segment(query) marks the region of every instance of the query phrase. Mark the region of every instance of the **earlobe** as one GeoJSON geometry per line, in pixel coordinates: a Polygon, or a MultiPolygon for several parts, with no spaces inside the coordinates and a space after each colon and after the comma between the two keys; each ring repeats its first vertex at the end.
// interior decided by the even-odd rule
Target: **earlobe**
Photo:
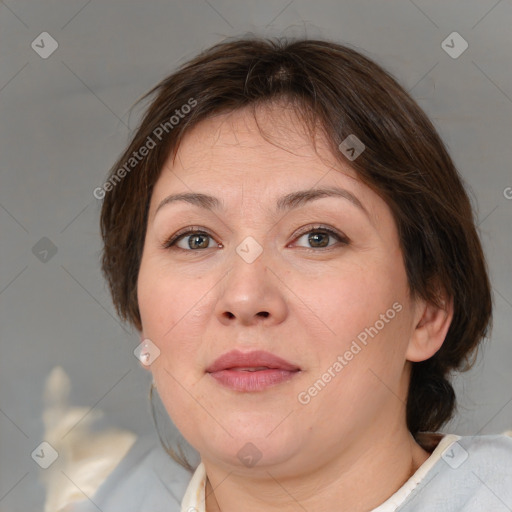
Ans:
{"type": "Polygon", "coordinates": [[[433,356],[441,347],[447,335],[453,316],[453,298],[448,299],[444,298],[441,302],[442,308],[422,300],[418,305],[418,318],[415,319],[415,327],[410,340],[406,354],[407,361],[415,362],[423,361],[433,356]]]}

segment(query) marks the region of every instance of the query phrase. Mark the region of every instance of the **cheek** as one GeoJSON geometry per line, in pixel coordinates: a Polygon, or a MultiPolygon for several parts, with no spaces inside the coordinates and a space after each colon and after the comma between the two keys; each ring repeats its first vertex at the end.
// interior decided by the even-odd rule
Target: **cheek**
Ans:
{"type": "Polygon", "coordinates": [[[193,303],[189,291],[194,289],[182,280],[179,274],[170,271],[155,257],[148,256],[142,260],[138,279],[137,297],[145,335],[149,336],[151,334],[156,337],[163,337],[167,331],[175,326],[180,318],[184,316],[193,303]]]}
{"type": "Polygon", "coordinates": [[[297,294],[316,314],[326,327],[330,329],[332,335],[344,339],[348,336],[354,335],[377,320],[380,313],[384,313],[392,304],[399,293],[396,286],[384,279],[383,272],[369,265],[354,263],[311,281],[298,283],[295,289],[299,290],[297,294]]]}
{"type": "Polygon", "coordinates": [[[398,372],[408,342],[410,322],[410,313],[405,306],[408,302],[408,291],[405,270],[399,261],[381,258],[380,261],[368,261],[364,264],[355,260],[340,271],[316,281],[309,293],[304,286],[301,290],[307,304],[311,304],[310,321],[304,323],[304,328],[312,339],[316,338],[314,349],[320,353],[320,362],[326,368],[316,368],[317,371],[324,371],[336,360],[337,356],[347,354],[348,366],[357,368],[357,375],[352,375],[354,379],[367,378],[372,375],[361,376],[361,372],[367,374],[370,368],[374,368],[376,373],[398,372]]]}
{"type": "MultiPolygon", "coordinates": [[[[404,308],[397,314],[390,303],[390,308],[385,308],[382,312],[385,316],[387,311],[394,311],[385,318],[389,321],[383,325],[379,322],[379,317],[367,312],[368,321],[364,318],[340,317],[338,324],[341,333],[334,342],[323,346],[320,366],[313,368],[304,388],[302,397],[310,400],[308,409],[321,423],[330,424],[333,430],[352,429],[354,422],[361,425],[372,423],[378,411],[399,409],[405,400],[402,387],[404,367],[407,327],[407,314],[404,308]],[[339,422],[332,422],[333,414],[339,413],[339,422]]],[[[381,311],[377,307],[376,311],[380,316],[381,311]]]]}
{"type": "Polygon", "coordinates": [[[208,284],[205,279],[196,279],[192,282],[178,273],[159,268],[155,265],[151,265],[149,260],[142,262],[138,281],[138,299],[144,337],[149,338],[160,349],[160,357],[154,363],[155,369],[162,366],[173,372],[177,372],[179,368],[190,368],[199,362],[198,353],[200,344],[205,332],[205,327],[212,310],[211,298],[207,291],[208,284]]]}

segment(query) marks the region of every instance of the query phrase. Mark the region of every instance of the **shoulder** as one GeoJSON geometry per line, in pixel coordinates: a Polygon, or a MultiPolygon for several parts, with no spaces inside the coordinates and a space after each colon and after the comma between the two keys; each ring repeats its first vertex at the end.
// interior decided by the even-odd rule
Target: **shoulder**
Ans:
{"type": "Polygon", "coordinates": [[[505,435],[486,435],[484,436],[446,436],[448,441],[437,454],[437,460],[405,503],[399,510],[405,512],[417,512],[430,511],[454,512],[463,510],[469,512],[479,512],[483,510],[504,511],[512,511],[512,438],[505,435]]]}
{"type": "Polygon", "coordinates": [[[100,487],[94,495],[85,500],[70,507],[66,512],[85,512],[101,510],[105,512],[154,512],[179,512],[182,498],[193,475],[171,458],[165,451],[162,446],[151,437],[137,438],[132,448],[100,487]]]}
{"type": "Polygon", "coordinates": [[[505,435],[486,435],[484,436],[472,436],[462,437],[453,444],[451,448],[447,450],[444,456],[445,461],[449,456],[454,455],[460,458],[461,468],[467,463],[467,470],[485,476],[496,475],[496,471],[507,471],[509,484],[512,480],[512,437],[505,435]]]}

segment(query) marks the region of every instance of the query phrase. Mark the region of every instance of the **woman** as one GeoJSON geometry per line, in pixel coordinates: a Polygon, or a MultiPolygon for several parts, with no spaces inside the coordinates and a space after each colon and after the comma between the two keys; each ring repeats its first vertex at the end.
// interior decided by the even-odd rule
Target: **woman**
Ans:
{"type": "Polygon", "coordinates": [[[279,41],[244,39],[218,44],[187,63],[148,93],[155,96],[134,138],[96,195],[104,198],[101,221],[104,244],[103,267],[118,313],[139,331],[141,364],[152,372],[154,385],[172,422],[200,456],[201,463],[189,473],[157,455],[146,456],[142,447],[135,448],[91,500],[103,512],[118,510],[215,511],[392,511],[511,510],[512,441],[506,436],[462,437],[438,433],[455,409],[455,395],[447,376],[453,370],[465,370],[491,323],[491,296],[485,261],[469,201],[460,178],[440,138],[422,110],[384,70],[354,50],[326,41],[279,41]]]}

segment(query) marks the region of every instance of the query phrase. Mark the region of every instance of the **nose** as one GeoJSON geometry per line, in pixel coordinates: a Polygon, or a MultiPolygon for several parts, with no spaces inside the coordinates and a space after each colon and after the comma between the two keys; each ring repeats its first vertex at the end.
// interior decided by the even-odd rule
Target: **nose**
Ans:
{"type": "Polygon", "coordinates": [[[283,278],[276,269],[272,267],[272,263],[263,251],[255,260],[251,262],[235,252],[230,261],[231,265],[227,274],[220,284],[218,299],[215,309],[215,313],[220,322],[225,325],[232,325],[237,324],[248,326],[262,324],[270,326],[282,322],[287,315],[287,304],[285,298],[287,288],[283,282],[283,278]]]}

